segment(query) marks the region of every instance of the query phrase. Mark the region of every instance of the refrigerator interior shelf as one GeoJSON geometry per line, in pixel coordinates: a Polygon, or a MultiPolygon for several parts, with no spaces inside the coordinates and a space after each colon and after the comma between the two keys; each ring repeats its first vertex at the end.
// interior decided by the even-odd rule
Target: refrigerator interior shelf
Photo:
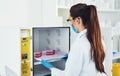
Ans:
{"type": "Polygon", "coordinates": [[[52,62],[60,60],[62,58],[66,57],[66,53],[62,51],[56,51],[54,55],[45,55],[45,54],[38,58],[34,57],[34,59],[37,61],[33,64],[36,65],[41,64],[41,61],[40,63],[41,59],[47,60],[48,62],[52,62]]]}

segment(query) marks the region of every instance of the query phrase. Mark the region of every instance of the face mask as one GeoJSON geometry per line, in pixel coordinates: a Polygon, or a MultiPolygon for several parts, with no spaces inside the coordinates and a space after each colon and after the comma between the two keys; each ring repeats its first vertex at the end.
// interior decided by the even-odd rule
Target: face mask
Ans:
{"type": "Polygon", "coordinates": [[[77,32],[77,28],[73,26],[71,22],[69,22],[69,24],[72,28],[72,29],[76,34],[77,32]]]}

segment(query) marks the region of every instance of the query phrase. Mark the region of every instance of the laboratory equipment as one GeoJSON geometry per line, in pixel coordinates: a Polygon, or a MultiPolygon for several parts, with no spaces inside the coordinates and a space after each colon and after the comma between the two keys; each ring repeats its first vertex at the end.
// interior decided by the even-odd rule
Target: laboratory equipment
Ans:
{"type": "Polygon", "coordinates": [[[21,76],[31,76],[31,69],[30,64],[31,66],[31,61],[30,54],[31,56],[30,49],[30,29],[21,29],[21,76]]]}
{"type": "Polygon", "coordinates": [[[55,54],[55,50],[47,50],[46,53],[46,55],[54,55],[55,54]]]}
{"type": "Polygon", "coordinates": [[[113,63],[112,66],[113,70],[112,68],[112,76],[120,76],[120,63],[113,63]]]}
{"type": "MultiPolygon", "coordinates": [[[[70,27],[33,27],[32,30],[32,44],[33,48],[32,46],[33,54],[33,76],[41,76],[50,75],[51,73],[51,71],[46,67],[42,65],[42,64],[46,62],[46,61],[51,64],[55,67],[62,70],[65,68],[65,61],[63,60],[66,56],[66,53],[68,53],[70,49],[70,27]]],[[[51,68],[51,65],[50,66],[51,68]]]]}
{"type": "Polygon", "coordinates": [[[36,52],[34,56],[37,58],[38,58],[42,56],[42,51],[38,52],[36,52]]]}

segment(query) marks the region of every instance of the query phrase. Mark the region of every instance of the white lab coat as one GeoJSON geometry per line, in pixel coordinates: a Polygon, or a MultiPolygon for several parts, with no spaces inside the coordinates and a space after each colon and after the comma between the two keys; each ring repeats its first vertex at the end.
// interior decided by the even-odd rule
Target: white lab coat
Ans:
{"type": "Polygon", "coordinates": [[[65,70],[60,70],[56,68],[52,68],[51,71],[52,76],[106,76],[103,74],[99,73],[96,69],[94,61],[92,60],[91,60],[90,56],[91,58],[90,53],[90,44],[86,36],[87,29],[86,31],[86,29],[82,31],[78,34],[78,36],[75,41],[71,47],[70,52],[68,56],[67,62],[66,63],[65,70]]]}

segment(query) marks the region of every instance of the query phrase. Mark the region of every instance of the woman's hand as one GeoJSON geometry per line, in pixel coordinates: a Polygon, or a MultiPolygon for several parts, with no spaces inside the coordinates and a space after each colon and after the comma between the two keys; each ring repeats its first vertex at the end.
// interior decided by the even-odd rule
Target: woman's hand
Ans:
{"type": "Polygon", "coordinates": [[[45,60],[42,59],[41,62],[41,64],[50,70],[50,69],[54,67],[53,65],[45,60]]]}

